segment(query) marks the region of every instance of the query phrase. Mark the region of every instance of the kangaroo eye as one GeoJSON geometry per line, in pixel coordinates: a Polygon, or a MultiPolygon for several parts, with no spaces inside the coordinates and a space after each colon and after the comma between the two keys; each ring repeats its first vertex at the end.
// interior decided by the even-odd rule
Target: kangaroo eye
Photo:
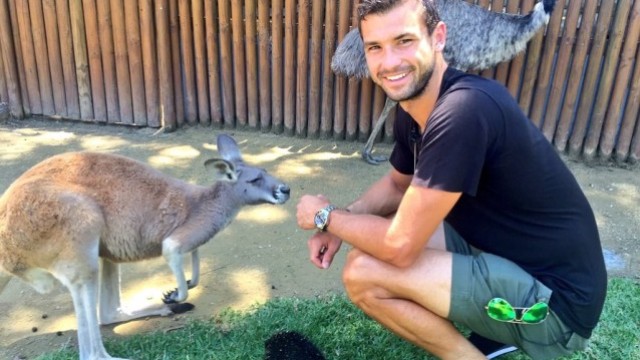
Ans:
{"type": "Polygon", "coordinates": [[[263,177],[261,176],[259,176],[249,181],[248,182],[255,185],[259,183],[263,180],[263,177]]]}

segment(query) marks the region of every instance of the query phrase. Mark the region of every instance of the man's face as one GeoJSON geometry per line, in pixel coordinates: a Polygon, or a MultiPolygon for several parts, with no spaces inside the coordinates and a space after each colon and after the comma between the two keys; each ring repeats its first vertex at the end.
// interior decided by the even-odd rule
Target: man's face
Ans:
{"type": "Polygon", "coordinates": [[[396,101],[403,101],[410,100],[422,94],[432,76],[435,63],[431,37],[427,33],[421,1],[409,0],[384,14],[371,14],[365,17],[361,24],[361,31],[363,38],[366,58],[372,80],[383,88],[388,97],[396,101]]]}

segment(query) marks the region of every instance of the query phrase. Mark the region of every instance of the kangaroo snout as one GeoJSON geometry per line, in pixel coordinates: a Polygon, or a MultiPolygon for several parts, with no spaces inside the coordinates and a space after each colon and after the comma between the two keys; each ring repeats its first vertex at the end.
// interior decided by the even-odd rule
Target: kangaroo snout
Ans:
{"type": "Polygon", "coordinates": [[[288,185],[284,184],[278,184],[273,192],[273,196],[276,201],[272,204],[283,204],[290,199],[290,188],[288,185]]]}

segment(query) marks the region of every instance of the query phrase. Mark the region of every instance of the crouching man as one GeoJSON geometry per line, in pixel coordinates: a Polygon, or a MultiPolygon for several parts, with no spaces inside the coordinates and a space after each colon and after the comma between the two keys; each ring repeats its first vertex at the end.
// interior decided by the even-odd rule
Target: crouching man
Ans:
{"type": "Polygon", "coordinates": [[[343,240],[352,246],[342,277],[350,299],[367,314],[403,338],[444,359],[481,359],[519,348],[534,358],[553,358],[584,349],[600,316],[606,293],[607,276],[594,215],[579,185],[547,140],[524,114],[505,88],[496,82],[449,68],[443,57],[447,29],[430,0],[363,0],[358,9],[359,23],[371,78],[400,106],[394,127],[396,141],[390,159],[392,169],[345,209],[336,208],[325,196],[303,195],[297,207],[297,224],[304,230],[318,230],[308,241],[311,260],[318,268],[328,269],[343,240]],[[453,321],[473,330],[468,340],[454,327],[453,321]]]}

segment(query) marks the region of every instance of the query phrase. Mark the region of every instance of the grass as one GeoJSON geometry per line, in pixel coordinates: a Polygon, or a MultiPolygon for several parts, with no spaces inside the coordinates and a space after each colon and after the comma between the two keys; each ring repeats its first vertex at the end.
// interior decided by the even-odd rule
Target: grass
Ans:
{"type": "MultiPolygon", "coordinates": [[[[107,340],[106,347],[111,355],[141,360],[163,360],[167,359],[198,360],[241,360],[262,359],[264,352],[264,341],[277,331],[296,330],[309,336],[322,350],[328,359],[368,360],[375,359],[396,359],[409,360],[433,359],[422,350],[400,339],[364,315],[342,295],[332,295],[313,299],[283,298],[275,299],[256,307],[251,312],[224,311],[211,320],[194,320],[182,329],[166,333],[160,332],[107,340]]],[[[592,337],[590,345],[586,351],[575,354],[567,359],[640,359],[640,281],[628,279],[615,278],[610,280],[608,294],[601,320],[592,337]]],[[[77,360],[77,352],[73,349],[63,349],[41,356],[37,360],[77,360]]],[[[529,359],[522,352],[506,356],[505,360],[529,359]]]]}

